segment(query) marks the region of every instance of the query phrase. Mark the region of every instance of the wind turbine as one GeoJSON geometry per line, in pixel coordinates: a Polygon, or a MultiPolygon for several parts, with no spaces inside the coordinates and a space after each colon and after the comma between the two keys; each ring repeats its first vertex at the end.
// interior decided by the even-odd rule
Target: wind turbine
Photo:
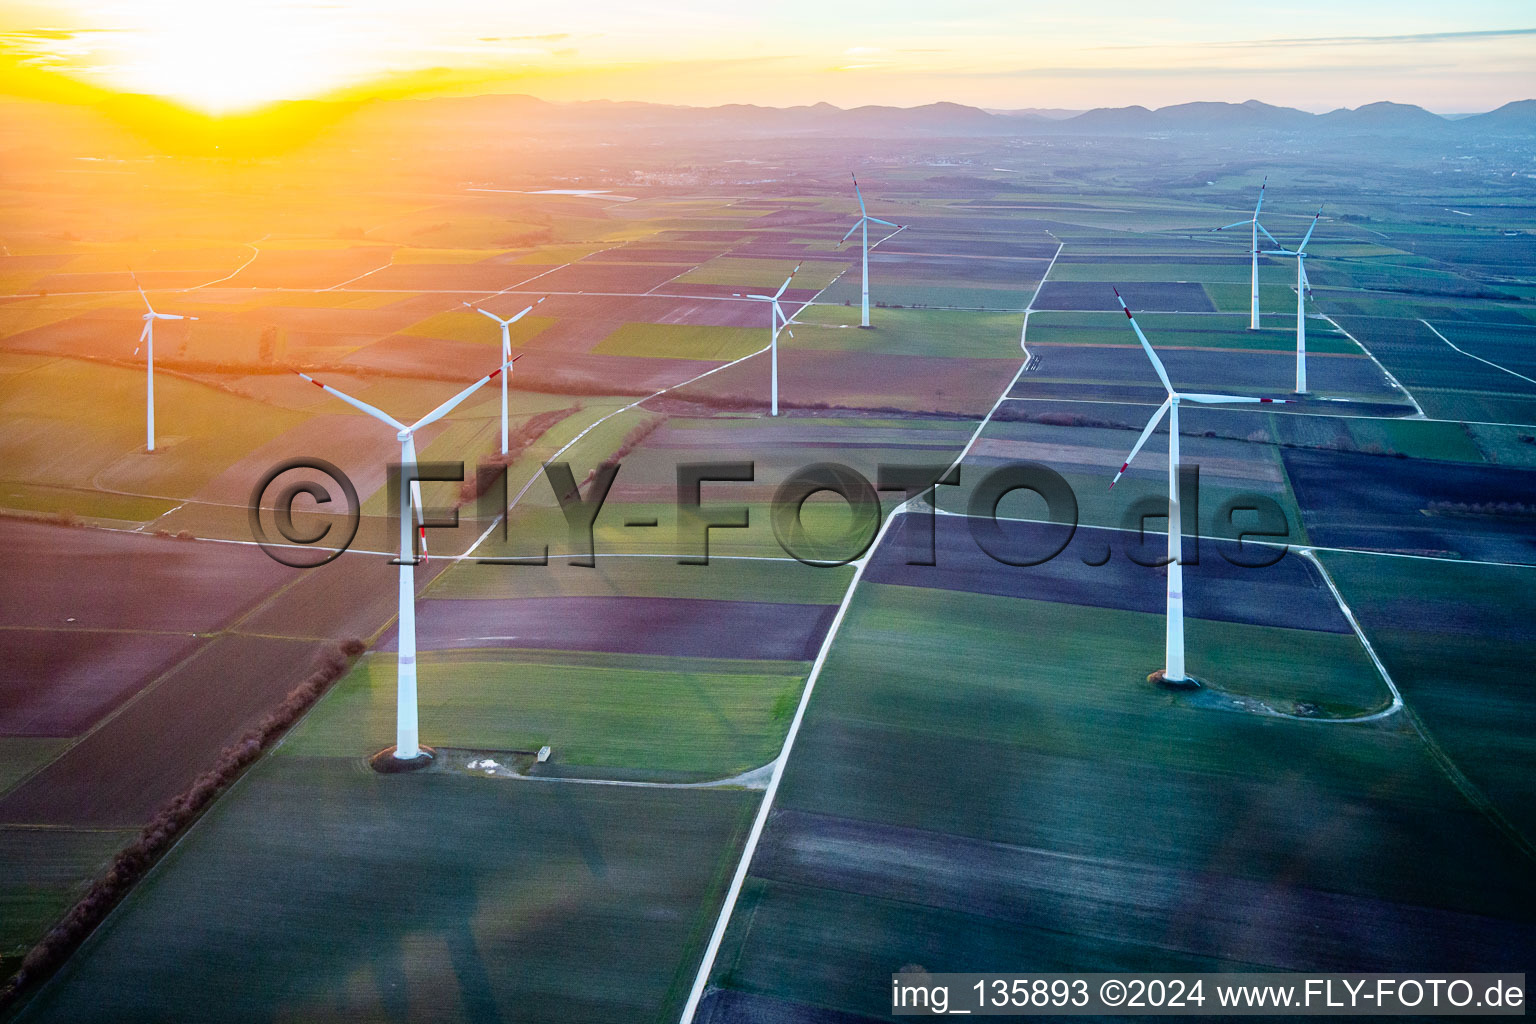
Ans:
{"type": "Polygon", "coordinates": [[[862,230],[862,304],[861,327],[867,328],[871,326],[869,318],[869,257],[868,224],[873,223],[895,228],[900,226],[892,222],[869,216],[855,175],[853,181],[860,208],[860,218],[843,238],[844,243],[857,231],[862,230]]]}
{"type": "Polygon", "coordinates": [[[778,372],[777,339],[782,326],[792,338],[792,331],[787,331],[789,319],[784,313],[779,301],[800,268],[798,263],[778,290],[772,295],[732,293],[734,297],[770,302],[771,336],[770,344],[771,360],[771,415],[776,417],[778,413],[778,372]]]}
{"type": "Polygon", "coordinates": [[[1260,315],[1258,261],[1258,236],[1260,231],[1276,245],[1281,245],[1260,223],[1258,218],[1267,185],[1267,176],[1262,180],[1260,192],[1253,215],[1249,218],[1212,230],[1217,232],[1245,225],[1251,225],[1251,297],[1250,330],[1260,330],[1260,315]]]}
{"type": "Polygon", "coordinates": [[[1179,495],[1180,442],[1179,429],[1179,405],[1184,401],[1200,404],[1252,403],[1257,404],[1285,404],[1281,399],[1178,392],[1173,388],[1163,365],[1117,290],[1116,295],[1139,341],[1149,358],[1168,396],[1149,421],[1111,483],[1111,489],[1127,469],[1166,414],[1169,418],[1167,582],[1166,605],[1166,646],[1165,667],[1161,673],[1153,673],[1159,682],[1176,687],[1194,687],[1199,683],[1186,675],[1183,620],[1182,550],[1182,528],[1179,495]]]}
{"type": "MultiPolygon", "coordinates": [[[[425,557],[425,518],[421,503],[419,482],[413,480],[409,488],[402,488],[400,501],[399,608],[397,691],[397,741],[392,755],[399,767],[413,767],[430,760],[432,755],[419,747],[417,695],[414,571],[415,559],[412,544],[412,523],[418,520],[422,550],[425,557]]],[[[480,388],[503,371],[504,367],[499,367],[436,408],[414,424],[408,426],[373,406],[352,397],[303,373],[297,375],[328,393],[393,428],[402,447],[401,466],[415,466],[417,459],[414,438],[416,432],[446,415],[480,388]]]]}
{"type": "Polygon", "coordinates": [[[465,301],[464,305],[497,322],[501,331],[503,367],[508,371],[502,378],[501,389],[501,454],[506,455],[508,450],[508,380],[512,376],[511,364],[515,361],[511,355],[509,328],[525,316],[549,296],[545,296],[508,319],[503,319],[488,311],[465,301]]]}
{"type": "Polygon", "coordinates": [[[1297,353],[1296,376],[1296,392],[1304,395],[1307,391],[1305,352],[1305,300],[1310,291],[1310,285],[1304,266],[1306,256],[1304,251],[1320,218],[1322,209],[1320,208],[1301,243],[1295,250],[1286,249],[1282,246],[1278,249],[1265,251],[1265,255],[1291,256],[1297,260],[1297,280],[1296,347],[1297,353]]]}
{"type": "Polygon", "coordinates": [[[154,394],[154,347],[153,325],[156,320],[197,320],[199,317],[159,313],[153,309],[135,274],[129,272],[146,306],[147,311],[143,316],[144,326],[133,354],[137,355],[140,347],[147,347],[146,421],[147,427],[147,451],[153,452],[155,447],[154,394]]]}

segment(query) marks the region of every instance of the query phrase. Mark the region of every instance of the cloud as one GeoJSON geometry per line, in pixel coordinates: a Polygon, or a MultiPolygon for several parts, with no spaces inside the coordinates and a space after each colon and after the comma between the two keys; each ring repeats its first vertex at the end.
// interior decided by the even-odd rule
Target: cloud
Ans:
{"type": "Polygon", "coordinates": [[[483,36],[479,38],[479,42],[488,43],[556,42],[562,41],[571,38],[571,33],[553,33],[540,35],[483,36]]]}
{"type": "Polygon", "coordinates": [[[1413,73],[1458,70],[1455,65],[1431,65],[1416,62],[1395,65],[1365,64],[1302,65],[1296,66],[1257,66],[1244,64],[1223,66],[1206,65],[1127,67],[1030,67],[988,70],[923,70],[902,72],[915,77],[969,79],[1042,78],[1077,79],[1157,77],[1164,78],[1219,76],[1260,76],[1294,74],[1379,72],[1390,71],[1413,73]]]}
{"type": "MultiPolygon", "coordinates": [[[[1511,28],[1504,29],[1369,36],[1332,36],[1237,40],[1187,44],[1193,46],[1214,48],[1283,47],[1309,47],[1418,44],[1519,37],[1536,35],[1536,28],[1511,28]]],[[[1095,47],[1100,50],[1138,50],[1166,48],[1166,44],[1137,44],[1095,47]]]]}

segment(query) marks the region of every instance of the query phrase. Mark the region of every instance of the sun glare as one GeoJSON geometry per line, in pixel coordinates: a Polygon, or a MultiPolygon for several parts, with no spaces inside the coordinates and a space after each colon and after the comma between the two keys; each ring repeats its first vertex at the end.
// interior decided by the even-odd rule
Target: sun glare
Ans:
{"type": "Polygon", "coordinates": [[[348,41],[353,38],[334,16],[335,8],[299,4],[200,0],[163,0],[133,8],[134,26],[111,34],[112,61],[101,69],[118,89],[162,96],[210,114],[241,113],[275,101],[312,97],[349,84],[369,73],[348,41]]]}

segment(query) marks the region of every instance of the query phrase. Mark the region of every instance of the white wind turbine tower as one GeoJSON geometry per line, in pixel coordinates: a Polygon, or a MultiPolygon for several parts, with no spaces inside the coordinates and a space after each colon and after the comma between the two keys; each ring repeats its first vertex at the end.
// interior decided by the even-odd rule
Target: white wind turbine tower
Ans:
{"type": "Polygon", "coordinates": [[[860,218],[844,237],[842,242],[846,242],[856,231],[862,231],[862,300],[861,327],[867,328],[871,326],[869,316],[869,252],[868,225],[873,223],[896,228],[900,226],[891,222],[869,216],[855,175],[853,181],[860,209],[860,218]]]}
{"type": "MultiPolygon", "coordinates": [[[[391,756],[400,767],[416,766],[430,759],[431,754],[420,749],[418,725],[414,571],[415,558],[412,541],[412,520],[422,522],[419,528],[423,556],[426,550],[424,513],[422,509],[419,483],[413,480],[409,488],[401,488],[400,521],[397,700],[397,741],[391,756]]],[[[354,398],[303,373],[299,376],[346,403],[395,429],[402,446],[401,466],[415,466],[417,459],[414,438],[416,432],[446,415],[504,370],[499,367],[434,409],[410,427],[375,407],[354,398]]]]}
{"type": "Polygon", "coordinates": [[[514,361],[511,355],[509,327],[520,320],[545,300],[549,296],[544,296],[508,319],[503,319],[484,309],[465,301],[462,304],[497,322],[501,331],[503,367],[508,371],[503,375],[501,385],[501,454],[506,455],[508,451],[508,380],[512,374],[511,365],[514,361]]]}
{"type": "Polygon", "coordinates": [[[144,326],[133,354],[137,355],[140,347],[147,347],[146,419],[147,431],[147,450],[151,452],[155,451],[154,383],[154,342],[153,325],[156,320],[197,320],[199,317],[159,313],[153,308],[135,275],[129,272],[146,306],[147,311],[143,316],[144,326]]]}
{"type": "Polygon", "coordinates": [[[1261,183],[1261,188],[1253,215],[1249,218],[1213,230],[1213,232],[1222,231],[1245,225],[1251,225],[1251,297],[1250,330],[1260,330],[1260,316],[1258,258],[1260,251],[1258,247],[1258,236],[1260,231],[1276,245],[1281,245],[1262,225],[1258,219],[1267,186],[1267,175],[1261,183]]]}
{"type": "Polygon", "coordinates": [[[1287,256],[1294,257],[1297,262],[1297,276],[1296,349],[1297,353],[1296,374],[1296,392],[1304,395],[1307,391],[1305,352],[1305,300],[1311,289],[1305,270],[1305,249],[1320,218],[1322,209],[1320,208],[1301,243],[1295,250],[1286,249],[1282,246],[1275,250],[1266,250],[1265,255],[1287,256]]]}
{"type": "MultiPolygon", "coordinates": [[[[733,297],[764,301],[770,303],[771,335],[770,345],[771,363],[771,415],[776,417],[778,413],[778,370],[777,339],[781,327],[787,329],[790,320],[784,313],[779,301],[800,268],[798,263],[778,290],[772,295],[733,293],[733,297]]],[[[786,331],[792,337],[792,331],[786,331]]]]}
{"type": "Polygon", "coordinates": [[[1164,671],[1153,674],[1160,682],[1177,687],[1193,687],[1199,684],[1186,674],[1183,619],[1182,528],[1178,480],[1180,463],[1179,406],[1184,401],[1202,404],[1251,403],[1257,404],[1285,403],[1278,399],[1177,392],[1173,388],[1164,367],[1117,290],[1116,294],[1141,345],[1151,361],[1168,397],[1149,421],[1111,484],[1111,489],[1129,466],[1165,415],[1169,416],[1167,583],[1166,610],[1166,655],[1164,671]]]}

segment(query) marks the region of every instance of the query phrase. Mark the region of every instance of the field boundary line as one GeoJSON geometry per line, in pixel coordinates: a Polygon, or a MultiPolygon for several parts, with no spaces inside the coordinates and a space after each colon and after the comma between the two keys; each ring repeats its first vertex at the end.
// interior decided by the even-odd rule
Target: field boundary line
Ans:
{"type": "Polygon", "coordinates": [[[1326,569],[1308,548],[1299,552],[1318,568],[1369,655],[1393,693],[1397,707],[1401,707],[1414,730],[1424,744],[1427,752],[1458,792],[1523,854],[1529,859],[1536,860],[1536,847],[1493,803],[1472,780],[1465,775],[1450,756],[1429,733],[1423,722],[1402,699],[1400,693],[1326,569]]]}
{"type": "Polygon", "coordinates": [[[1419,318],[1421,322],[1442,341],[1456,351],[1461,354],[1512,375],[1535,385],[1536,379],[1526,376],[1494,362],[1461,349],[1447,338],[1437,329],[1425,319],[1419,318]]]}
{"type": "MultiPolygon", "coordinates": [[[[1030,315],[1033,310],[1033,297],[1029,306],[1025,311],[1020,338],[1020,347],[1024,354],[1026,368],[1035,358],[1027,346],[1026,339],[1030,315]]],[[[1058,240],[1058,248],[1043,272],[1036,288],[1036,296],[1053,268],[1064,247],[1064,243],[1058,240]]]]}
{"type": "Polygon", "coordinates": [[[316,294],[340,290],[345,286],[377,273],[394,265],[395,257],[392,251],[390,257],[384,264],[351,277],[328,287],[316,290],[316,294]]]}
{"type": "MultiPolygon", "coordinates": [[[[1111,405],[1155,409],[1157,404],[1153,401],[1141,402],[1129,400],[1016,396],[1008,400],[1018,402],[1050,402],[1074,404],[1111,405]]],[[[1508,421],[1488,421],[1466,420],[1431,417],[1422,416],[1422,422],[1441,423],[1452,423],[1461,425],[1513,427],[1536,426],[1536,423],[1523,423],[1508,421]]],[[[1327,412],[1316,414],[1332,418],[1349,419],[1410,421],[1420,421],[1419,417],[1408,415],[1393,416],[1342,412],[1327,412]]],[[[1278,415],[1312,415],[1308,413],[1276,413],[1278,415]]],[[[1355,401],[1347,399],[1328,399],[1332,401],[1355,401]]],[[[1124,429],[1135,430],[1130,425],[1124,429]]],[[[1501,392],[1489,392],[1495,394],[1506,394],[1501,392]]]]}
{"type": "Polygon", "coordinates": [[[1386,368],[1370,349],[1351,333],[1345,329],[1331,316],[1325,313],[1318,313],[1317,315],[1329,323],[1353,342],[1371,359],[1393,384],[1403,391],[1417,411],[1417,418],[1422,419],[1427,418],[1422,407],[1412,394],[1391,371],[1386,368]]]}
{"type": "Polygon", "coordinates": [[[1326,568],[1310,547],[1300,547],[1295,549],[1298,555],[1313,565],[1319,573],[1355,634],[1392,696],[1392,701],[1389,707],[1371,715],[1360,718],[1339,721],[1361,722],[1380,719],[1405,708],[1405,703],[1397,686],[1366,635],[1361,625],[1326,568]]]}
{"type": "MultiPolygon", "coordinates": [[[[854,572],[805,682],[799,702],[779,754],[773,763],[773,770],[723,902],[680,1019],[681,1024],[693,1024],[757,848],[771,812],[777,792],[817,682],[865,571],[891,527],[920,497],[904,500],[885,519],[866,552],[854,562],[854,572]]],[[[977,425],[966,444],[940,476],[940,480],[947,478],[963,461],[1023,374],[1029,362],[1027,356],[987,413],[977,425]]],[[[1034,291],[1037,296],[1045,280],[1044,274],[1034,291]]],[[[1059,242],[1057,256],[1065,245],[1059,242]]],[[[934,488],[935,502],[937,498],[937,482],[934,488]]],[[[1026,328],[1029,313],[1025,310],[1026,328]]]]}
{"type": "Polygon", "coordinates": [[[905,501],[886,518],[866,553],[854,563],[855,570],[807,678],[781,750],[772,763],[772,772],[730,884],[680,1019],[683,1024],[691,1024],[696,1014],[763,831],[765,827],[794,743],[804,718],[817,681],[867,565],[890,527],[905,511],[910,501],[905,501]]]}
{"type": "MultiPolygon", "coordinates": [[[[235,270],[224,276],[210,281],[177,290],[181,293],[187,293],[205,288],[231,279],[255,262],[261,253],[259,249],[255,243],[243,243],[252,249],[252,255],[244,262],[238,266],[235,270]]],[[[258,242],[270,237],[270,233],[256,240],[258,242]]]]}

